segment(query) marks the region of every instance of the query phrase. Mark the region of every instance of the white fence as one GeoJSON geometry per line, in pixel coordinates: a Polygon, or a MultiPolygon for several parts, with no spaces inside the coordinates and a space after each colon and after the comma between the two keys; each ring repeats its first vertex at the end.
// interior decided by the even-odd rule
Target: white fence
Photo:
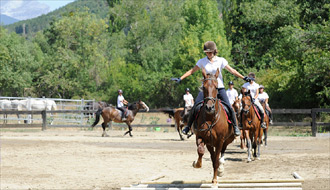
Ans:
{"type": "MultiPolygon", "coordinates": [[[[83,110],[87,108],[87,103],[91,103],[93,104],[96,100],[73,99],[48,98],[42,97],[44,98],[21,97],[0,97],[0,100],[11,100],[9,101],[16,100],[51,100],[55,101],[57,110],[83,110]]],[[[68,123],[84,125],[89,121],[90,117],[93,117],[93,114],[79,113],[59,113],[55,114],[51,114],[47,117],[49,124],[57,124],[68,123]]],[[[39,116],[33,117],[33,115],[27,114],[18,115],[12,114],[8,115],[4,114],[0,116],[0,123],[22,123],[20,122],[29,123],[42,123],[42,118],[39,116]]],[[[18,109],[13,108],[11,109],[1,109],[4,111],[14,111],[18,109]]],[[[31,110],[31,105],[28,105],[27,110],[31,110]]],[[[88,107],[89,111],[93,107],[88,107]]]]}

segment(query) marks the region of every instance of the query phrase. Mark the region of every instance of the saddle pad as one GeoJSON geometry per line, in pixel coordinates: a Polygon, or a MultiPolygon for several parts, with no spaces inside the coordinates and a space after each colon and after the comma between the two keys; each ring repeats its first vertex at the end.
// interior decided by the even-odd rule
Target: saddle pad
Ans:
{"type": "MultiPolygon", "coordinates": [[[[117,110],[121,116],[122,115],[122,111],[116,108],[116,112],[117,110]]],[[[128,112],[126,107],[125,112],[125,117],[129,116],[128,115],[127,116],[128,112]]]]}
{"type": "Polygon", "coordinates": [[[256,107],[258,106],[253,105],[253,107],[255,111],[257,114],[258,119],[261,120],[261,118],[259,112],[260,110],[256,107]]]}

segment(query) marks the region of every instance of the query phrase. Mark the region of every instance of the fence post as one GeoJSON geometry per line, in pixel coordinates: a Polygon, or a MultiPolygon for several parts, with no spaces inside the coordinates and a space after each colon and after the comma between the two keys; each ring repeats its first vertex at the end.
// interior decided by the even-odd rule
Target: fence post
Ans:
{"type": "Polygon", "coordinates": [[[315,108],[310,109],[312,110],[312,114],[311,112],[312,116],[312,136],[315,137],[316,137],[317,130],[316,121],[316,113],[315,108]]]}
{"type": "Polygon", "coordinates": [[[46,110],[42,110],[44,111],[41,111],[42,119],[42,131],[46,130],[46,127],[47,122],[46,118],[47,120],[46,115],[46,110]]]}

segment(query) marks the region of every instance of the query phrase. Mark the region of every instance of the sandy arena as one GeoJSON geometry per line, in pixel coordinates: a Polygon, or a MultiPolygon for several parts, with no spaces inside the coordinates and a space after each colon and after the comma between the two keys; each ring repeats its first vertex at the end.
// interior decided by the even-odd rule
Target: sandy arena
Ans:
{"type": "MultiPolygon", "coordinates": [[[[125,131],[115,130],[108,131],[110,137],[102,138],[100,128],[93,131],[86,131],[77,129],[69,130],[61,130],[57,129],[42,131],[34,130],[29,132],[19,131],[2,131],[0,136],[1,144],[1,189],[117,189],[160,175],[164,176],[158,181],[172,181],[176,180],[197,181],[205,180],[210,181],[212,177],[212,169],[210,157],[208,151],[204,156],[202,169],[196,169],[192,168],[192,162],[197,159],[197,155],[194,136],[186,141],[180,141],[176,132],[144,132],[134,129],[133,133],[134,137],[122,136],[125,131]]],[[[262,147],[261,160],[248,163],[246,150],[240,150],[238,141],[233,143],[227,149],[225,168],[226,172],[222,179],[293,179],[292,172],[296,172],[305,179],[302,189],[330,189],[330,137],[319,138],[311,137],[289,137],[269,136],[269,147],[262,147]]]]}

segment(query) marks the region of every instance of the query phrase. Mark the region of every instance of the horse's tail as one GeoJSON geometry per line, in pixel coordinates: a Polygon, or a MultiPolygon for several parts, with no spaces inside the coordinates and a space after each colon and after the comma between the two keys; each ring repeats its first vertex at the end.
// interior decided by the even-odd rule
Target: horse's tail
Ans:
{"type": "Polygon", "coordinates": [[[174,117],[175,110],[173,109],[160,109],[160,111],[166,114],[169,114],[170,119],[172,117],[174,117]]]}
{"type": "Polygon", "coordinates": [[[96,119],[94,123],[93,122],[92,127],[96,126],[98,123],[100,119],[100,115],[102,114],[103,109],[101,108],[100,107],[96,113],[95,113],[96,115],[96,119]]]}

